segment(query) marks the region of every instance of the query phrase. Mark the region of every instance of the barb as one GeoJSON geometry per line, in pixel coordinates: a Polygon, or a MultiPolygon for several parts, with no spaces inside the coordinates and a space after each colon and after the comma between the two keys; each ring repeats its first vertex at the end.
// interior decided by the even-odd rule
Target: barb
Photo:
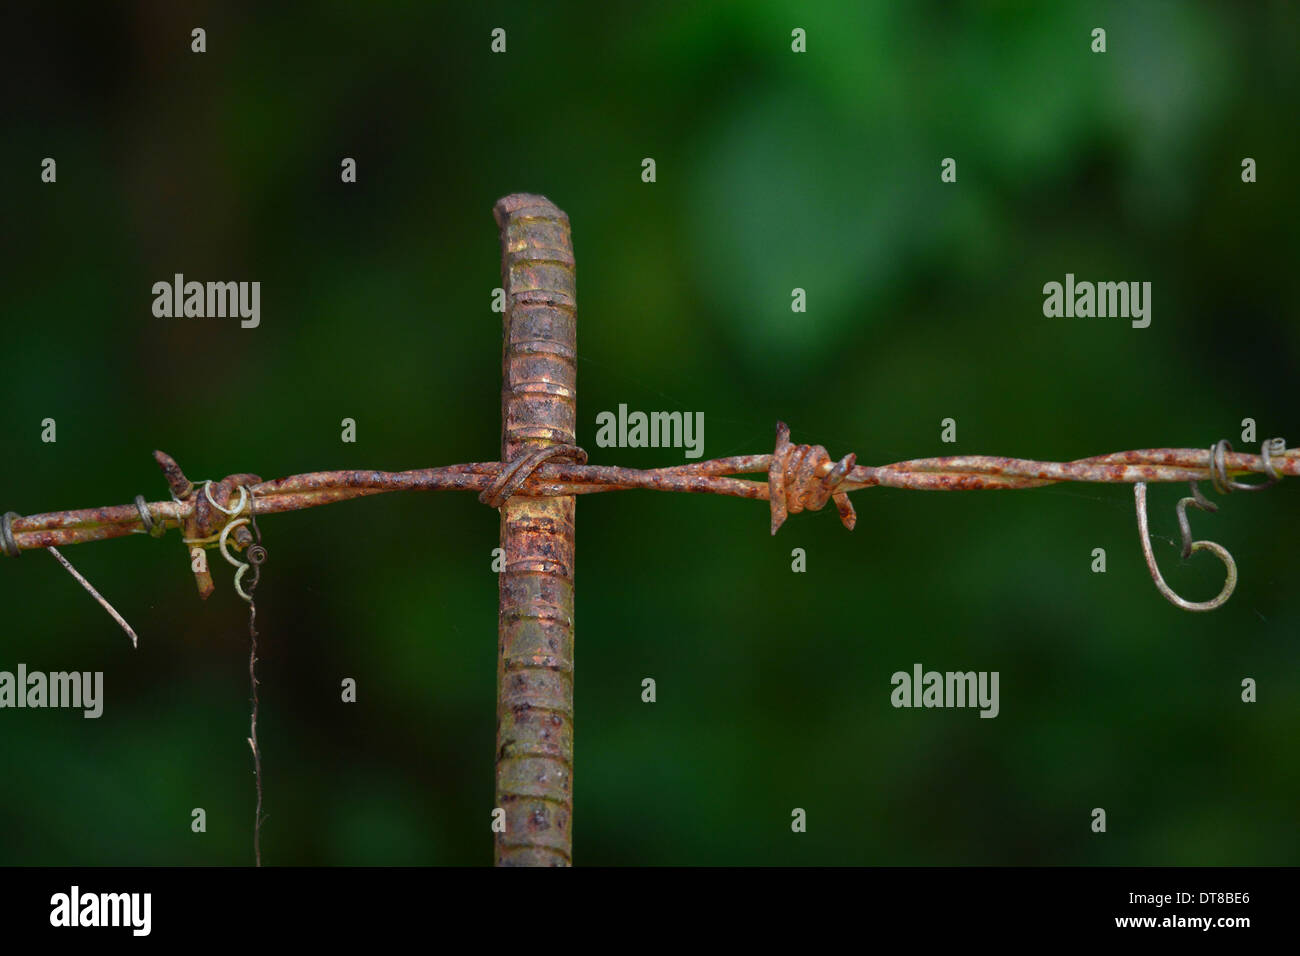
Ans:
{"type": "Polygon", "coordinates": [[[775,453],[771,457],[768,470],[771,519],[771,534],[775,535],[789,514],[797,513],[805,509],[818,511],[830,498],[835,501],[843,525],[851,531],[856,523],[856,514],[846,492],[837,490],[854,466],[857,456],[853,453],[846,454],[838,463],[833,463],[824,446],[790,445],[788,425],[778,421],[775,453]]]}
{"type": "MultiPolygon", "coordinates": [[[[370,495],[405,490],[459,490],[475,492],[494,508],[512,496],[553,497],[640,489],[718,495],[768,501],[773,532],[792,514],[834,501],[845,526],[852,528],[857,517],[847,495],[873,486],[935,491],[1027,489],[1068,482],[1140,484],[1209,481],[1222,492],[1263,489],[1286,476],[1300,476],[1300,449],[1283,449],[1279,439],[1264,443],[1259,455],[1234,452],[1225,440],[1206,449],[1160,448],[1126,451],[1060,463],[992,456],[950,456],[905,461],[876,467],[858,465],[852,453],[835,463],[822,446],[790,445],[788,427],[779,422],[775,453],[731,457],[649,470],[586,464],[585,452],[573,445],[555,446],[505,462],[469,463],[394,473],[369,470],[318,472],[265,481],[252,474],[231,475],[219,482],[192,483],[170,456],[155,451],[173,500],[21,516],[10,511],[0,525],[0,550],[13,557],[24,550],[181,528],[187,546],[218,547],[229,517],[294,511],[370,495]],[[1253,485],[1236,479],[1249,474],[1263,474],[1267,480],[1253,485]],[[767,482],[734,476],[766,472],[767,482]]],[[[238,548],[248,547],[253,537],[243,525],[230,529],[238,548]]],[[[212,592],[211,577],[205,572],[195,572],[202,597],[212,592]]]]}

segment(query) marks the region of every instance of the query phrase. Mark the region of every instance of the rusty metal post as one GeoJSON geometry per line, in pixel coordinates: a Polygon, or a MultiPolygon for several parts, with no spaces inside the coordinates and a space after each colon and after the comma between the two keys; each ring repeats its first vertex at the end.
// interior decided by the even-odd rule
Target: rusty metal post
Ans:
{"type": "MultiPolygon", "coordinates": [[[[573,496],[531,497],[513,495],[500,506],[500,538],[505,560],[499,583],[498,702],[495,805],[505,810],[505,831],[496,833],[496,865],[570,865],[573,761],[574,592],[575,500],[573,496]]],[[[576,294],[570,226],[566,214],[544,197],[517,193],[499,200],[494,210],[501,234],[503,287],[505,292],[502,404],[502,462],[508,462],[535,449],[576,442],[576,294]]]]}

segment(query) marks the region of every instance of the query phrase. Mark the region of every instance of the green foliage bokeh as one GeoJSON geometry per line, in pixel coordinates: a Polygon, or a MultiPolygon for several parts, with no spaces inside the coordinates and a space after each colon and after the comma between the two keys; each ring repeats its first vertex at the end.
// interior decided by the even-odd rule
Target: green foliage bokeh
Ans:
{"type": "MultiPolygon", "coordinates": [[[[595,413],[618,408],[704,412],[707,457],[769,451],[776,426],[869,464],[955,452],[1065,460],[1129,448],[1239,442],[1243,417],[1297,445],[1297,9],[1289,4],[762,3],[451,4],[131,5],[13,15],[3,156],[5,367],[0,379],[0,509],[29,513],[166,497],[150,451],[165,449],[195,478],[369,467],[394,470],[498,457],[501,317],[489,309],[501,262],[491,204],[509,191],[543,192],[570,214],[578,265],[579,439],[597,462],[646,467],[683,461],[676,449],[596,449],[595,413]],[[262,325],[154,318],[150,286],[174,275],[262,282],[262,325]],[[1042,316],[1042,285],[1065,276],[1153,283],[1152,324],[1042,316]],[[38,182],[42,157],[58,160],[58,184],[38,182]],[[939,420],[956,418],[958,443],[940,444],[939,420]],[[358,160],[357,184],[339,183],[342,157],[358,160]],[[207,28],[207,53],[189,52],[191,27],[207,28]],[[939,182],[940,159],[957,159],[958,183],[939,182]],[[492,28],[507,29],[508,53],[489,53],[492,28]],[[342,418],[358,421],[358,443],[340,443],[342,418]],[[1088,50],[1094,26],[1107,28],[1107,53],[1088,50]],[[791,28],[807,30],[808,53],[790,52],[791,28]],[[1241,183],[1242,157],[1258,161],[1259,182],[1241,183]],[[43,418],[57,419],[57,444],[39,442],[43,418]],[[792,288],[807,289],[808,312],[790,312],[792,288]],[[657,183],[641,182],[642,158],[656,159],[657,183]]],[[[1070,486],[1009,493],[860,492],[853,534],[828,511],[796,516],[772,539],[764,505],[729,499],[624,492],[578,501],[575,861],[590,864],[1297,864],[1300,671],[1295,534],[1300,480],[1260,495],[1235,495],[1192,527],[1236,555],[1242,580],[1228,607],[1207,616],[1180,613],[1158,597],[1139,554],[1129,487],[1070,486]],[[891,708],[889,676],[913,665],[1001,672],[1001,714],[891,708]],[[1089,832],[1091,808],[1107,808],[1108,834],[1089,832]],[[1259,703],[1240,703],[1241,678],[1259,681],[1259,703]],[[792,808],[808,811],[808,832],[790,833],[792,808]],[[793,547],[807,550],[808,573],[790,572],[793,547]],[[1095,547],[1108,552],[1107,574],[1089,572],[1095,547]],[[657,680],[658,702],[641,703],[642,678],[657,680]]],[[[269,559],[258,596],[269,864],[483,864],[491,861],[498,521],[472,494],[390,494],[264,520],[269,559]],[[358,704],[339,703],[341,678],[358,680],[358,704]]],[[[138,652],[46,555],[0,562],[0,669],[105,671],[105,714],[0,710],[0,864],[245,864],[252,858],[245,610],[219,566],[217,595],[201,605],[175,533],[64,549],[142,635],[138,652]],[[206,808],[208,833],[190,833],[191,808],[206,808]]],[[[1154,543],[1170,584],[1197,599],[1216,593],[1222,569],[1206,555],[1179,562],[1172,508],[1182,489],[1151,490],[1154,543]]]]}

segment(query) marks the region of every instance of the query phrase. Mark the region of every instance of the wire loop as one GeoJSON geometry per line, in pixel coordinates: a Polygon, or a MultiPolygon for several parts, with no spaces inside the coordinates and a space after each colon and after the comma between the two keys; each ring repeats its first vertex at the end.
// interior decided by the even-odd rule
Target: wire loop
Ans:
{"type": "Polygon", "coordinates": [[[244,575],[251,567],[249,563],[241,561],[231,555],[228,549],[228,535],[236,527],[250,523],[248,518],[233,518],[222,530],[219,537],[219,549],[222,556],[227,562],[237,568],[234,579],[234,587],[239,596],[246,601],[252,602],[252,596],[244,590],[241,583],[244,575]]]}
{"type": "Polygon", "coordinates": [[[1272,459],[1271,447],[1275,442],[1282,452],[1285,453],[1285,442],[1281,437],[1268,441],[1261,442],[1261,456],[1265,472],[1273,479],[1273,483],[1281,481],[1284,476],[1272,459]]]}
{"type": "Polygon", "coordinates": [[[16,542],[12,528],[12,519],[22,517],[17,512],[5,512],[0,519],[0,547],[7,556],[16,558],[20,556],[21,552],[16,542]]]}
{"type": "MultiPolygon", "coordinates": [[[[255,589],[260,573],[260,567],[267,558],[267,549],[260,544],[260,534],[250,508],[250,515],[246,517],[233,517],[223,528],[218,537],[218,548],[223,558],[237,569],[234,578],[234,588],[241,598],[250,604],[253,600],[252,593],[243,588],[242,583],[244,576],[251,568],[254,572],[251,587],[255,589]],[[228,548],[228,536],[237,527],[250,524],[257,536],[256,542],[250,545],[246,555],[248,561],[242,561],[232,555],[228,548]]],[[[244,486],[240,486],[241,504],[234,514],[238,515],[249,498],[248,492],[244,486]]]]}
{"type": "Polygon", "coordinates": [[[238,488],[240,495],[239,504],[231,510],[218,504],[212,496],[211,491],[211,480],[204,481],[204,493],[209,503],[216,509],[226,515],[233,517],[241,514],[248,501],[249,495],[246,487],[241,484],[238,488]]]}
{"type": "Polygon", "coordinates": [[[140,515],[145,532],[155,538],[161,538],[167,529],[162,519],[155,519],[150,512],[144,496],[140,494],[135,497],[134,502],[140,515]]]}
{"type": "Polygon", "coordinates": [[[500,508],[542,464],[549,460],[563,458],[582,465],[587,463],[588,457],[584,449],[572,444],[557,444],[537,448],[518,456],[504,468],[489,487],[479,495],[479,501],[494,508],[500,508]]]}
{"type": "Polygon", "coordinates": [[[1211,480],[1216,491],[1221,494],[1226,494],[1232,491],[1255,491],[1270,487],[1278,483],[1282,476],[1271,460],[1270,440],[1261,441],[1261,456],[1264,461],[1264,467],[1269,476],[1265,481],[1254,483],[1245,483],[1231,479],[1227,474],[1226,453],[1232,451],[1232,444],[1226,439],[1222,439],[1210,447],[1210,463],[1211,480]]]}

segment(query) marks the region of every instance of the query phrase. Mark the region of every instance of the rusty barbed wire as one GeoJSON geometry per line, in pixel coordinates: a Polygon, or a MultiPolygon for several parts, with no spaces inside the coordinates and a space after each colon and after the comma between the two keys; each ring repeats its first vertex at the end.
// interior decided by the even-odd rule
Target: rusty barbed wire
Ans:
{"type": "MultiPolygon", "coordinates": [[[[1186,504],[1205,501],[1194,482],[1209,481],[1220,492],[1268,487],[1285,476],[1300,476],[1300,447],[1283,450],[1279,439],[1262,443],[1260,455],[1236,452],[1223,440],[1206,449],[1156,448],[1111,453],[1062,463],[996,456],[959,455],[910,460],[879,466],[858,466],[852,453],[835,462],[822,446],[791,445],[787,425],[778,422],[775,453],[735,456],[648,470],[585,463],[586,453],[574,446],[532,450],[508,462],[477,462],[399,472],[356,470],[313,472],[266,481],[253,474],[234,474],[218,481],[192,483],[169,455],[154,452],[172,493],[171,501],[146,502],[141,495],[131,504],[19,516],[11,511],[0,520],[0,551],[13,558],[26,550],[181,529],[186,546],[218,548],[223,529],[232,532],[230,546],[239,551],[253,543],[251,533],[236,520],[246,512],[249,517],[311,508],[354,498],[402,490],[460,490],[477,492],[485,503],[497,508],[512,496],[551,497],[634,490],[704,493],[768,501],[773,535],[791,514],[820,508],[834,500],[845,528],[853,529],[856,518],[848,493],[875,487],[936,491],[1027,489],[1062,483],[1193,483],[1194,497],[1179,504],[1185,557],[1191,547],[1185,512],[1186,504]],[[1268,480],[1252,485],[1235,479],[1254,473],[1268,480]],[[733,477],[766,472],[767,482],[733,477]],[[569,462],[549,460],[556,457],[577,459],[569,462]]],[[[207,569],[195,572],[200,594],[206,598],[214,588],[207,569]]],[[[1163,583],[1151,557],[1147,561],[1158,586],[1163,583]]]]}
{"type": "MultiPolygon", "coordinates": [[[[637,490],[703,493],[770,501],[774,462],[782,463],[775,474],[779,492],[772,505],[773,524],[779,529],[781,511],[817,510],[828,501],[871,486],[935,491],[1024,489],[1063,483],[1161,483],[1217,480],[1215,445],[1212,449],[1160,448],[1126,451],[1061,463],[993,456],[952,456],[910,460],[875,467],[852,464],[853,455],[833,463],[822,446],[780,446],[777,453],[730,457],[647,470],[611,466],[542,461],[520,475],[519,462],[477,462],[399,472],[352,470],[305,473],[268,481],[246,474],[194,486],[169,456],[154,452],[169,477],[178,477],[182,492],[170,500],[33,514],[8,513],[0,527],[0,550],[12,557],[24,550],[99,540],[180,527],[189,539],[201,542],[219,533],[226,522],[222,511],[240,486],[247,490],[246,510],[261,515],[300,510],[365,496],[403,490],[457,490],[488,493],[508,474],[515,494],[533,498],[637,490]],[[750,473],[768,473],[769,482],[730,477],[750,473]]],[[[1241,475],[1300,476],[1300,448],[1256,455],[1225,450],[1219,453],[1223,476],[1229,481],[1241,475]]],[[[843,524],[852,528],[852,512],[840,505],[843,524]]],[[[235,533],[237,550],[251,543],[235,533]]]]}

